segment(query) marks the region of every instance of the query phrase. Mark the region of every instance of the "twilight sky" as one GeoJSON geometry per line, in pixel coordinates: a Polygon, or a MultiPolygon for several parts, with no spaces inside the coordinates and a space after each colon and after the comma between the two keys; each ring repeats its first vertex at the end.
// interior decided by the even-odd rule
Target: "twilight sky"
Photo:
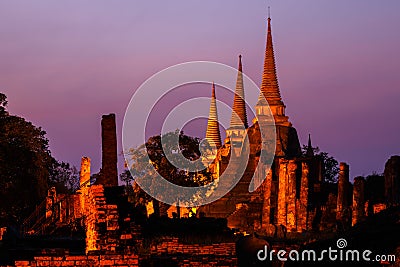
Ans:
{"type": "MultiPolygon", "coordinates": [[[[265,44],[267,5],[271,5],[272,27],[280,87],[289,118],[298,132],[301,143],[306,143],[308,132],[312,135],[313,143],[339,160],[349,163],[351,177],[383,171],[384,164],[391,155],[400,154],[400,104],[400,15],[400,0],[373,1],[361,0],[246,1],[228,0],[178,1],[76,0],[60,1],[46,0],[36,1],[2,0],[0,4],[0,91],[8,96],[10,113],[24,117],[46,130],[52,152],[57,159],[69,162],[79,167],[81,156],[92,157],[92,171],[99,171],[101,154],[100,121],[102,114],[117,113],[117,135],[121,136],[122,121],[127,105],[136,88],[153,74],[169,66],[193,60],[206,60],[219,62],[236,67],[238,54],[242,54],[244,72],[260,85],[265,44]]],[[[210,96],[210,86],[201,86],[203,96],[210,96]]],[[[206,129],[196,132],[203,138],[206,129]]],[[[191,134],[197,133],[189,128],[191,134]]]]}

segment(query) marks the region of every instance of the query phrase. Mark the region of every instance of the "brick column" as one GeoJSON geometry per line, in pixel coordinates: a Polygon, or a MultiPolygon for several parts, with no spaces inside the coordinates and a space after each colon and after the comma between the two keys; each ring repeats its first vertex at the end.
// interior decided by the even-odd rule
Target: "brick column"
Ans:
{"type": "Polygon", "coordinates": [[[296,204],[296,177],[297,163],[293,160],[289,160],[288,169],[287,167],[288,173],[287,178],[287,215],[286,226],[289,232],[294,230],[295,232],[296,228],[297,213],[296,204]]]}
{"type": "Polygon", "coordinates": [[[80,211],[83,216],[86,213],[85,206],[86,199],[88,195],[88,188],[90,185],[90,179],[91,169],[90,171],[91,162],[90,158],[86,157],[82,157],[81,161],[80,176],[80,193],[79,197],[80,201],[80,211]]]}
{"type": "Polygon", "coordinates": [[[117,205],[113,205],[107,204],[104,194],[104,187],[101,185],[94,185],[89,188],[88,192],[87,203],[86,201],[87,213],[85,218],[86,234],[86,254],[96,251],[103,253],[115,253],[119,244],[120,239],[118,233],[119,228],[118,221],[119,216],[118,213],[117,205]]]}
{"type": "Polygon", "coordinates": [[[346,215],[344,213],[349,207],[349,201],[348,197],[349,193],[349,165],[341,161],[340,166],[339,177],[338,182],[338,186],[337,207],[337,220],[342,220],[344,215],[346,215]]]}
{"type": "Polygon", "coordinates": [[[365,211],[364,206],[365,202],[364,195],[364,191],[365,181],[363,177],[356,177],[354,181],[353,192],[353,204],[352,221],[352,225],[354,225],[365,218],[365,211]]]}
{"type": "Polygon", "coordinates": [[[274,222],[270,222],[271,203],[271,199],[272,181],[272,169],[270,169],[267,174],[264,183],[264,190],[263,201],[262,220],[262,228],[266,230],[268,226],[274,222]]]}
{"type": "Polygon", "coordinates": [[[385,181],[385,196],[386,200],[389,205],[399,205],[400,203],[400,156],[393,156],[386,162],[385,167],[384,173],[385,181]]]}
{"type": "Polygon", "coordinates": [[[309,166],[307,162],[302,162],[302,174],[301,181],[300,196],[298,214],[298,231],[308,230],[308,214],[309,192],[309,166]]]}
{"type": "Polygon", "coordinates": [[[96,184],[101,184],[104,186],[118,186],[117,158],[117,144],[116,129],[115,114],[110,114],[108,115],[103,115],[101,123],[102,129],[102,167],[100,176],[96,182],[96,184]]]}
{"type": "Polygon", "coordinates": [[[286,226],[287,214],[286,198],[287,196],[287,177],[288,169],[287,171],[289,161],[284,159],[279,159],[279,163],[278,194],[277,223],[278,225],[282,224],[282,225],[286,226]]]}

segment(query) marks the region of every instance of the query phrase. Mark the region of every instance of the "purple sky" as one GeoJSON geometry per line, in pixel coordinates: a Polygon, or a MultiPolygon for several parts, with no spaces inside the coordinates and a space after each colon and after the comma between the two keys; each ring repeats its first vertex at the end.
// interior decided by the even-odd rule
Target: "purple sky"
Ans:
{"type": "MultiPolygon", "coordinates": [[[[81,156],[92,157],[93,171],[98,171],[101,157],[100,122],[101,114],[116,113],[118,122],[117,135],[121,136],[122,119],[127,105],[136,88],[154,73],[174,64],[195,60],[210,60],[236,67],[238,53],[243,55],[244,72],[260,84],[265,43],[267,4],[271,5],[272,27],[281,93],[287,108],[287,114],[298,131],[301,143],[306,143],[308,133],[312,134],[313,143],[339,160],[350,163],[351,176],[366,175],[374,171],[382,172],[386,160],[393,154],[400,154],[399,134],[400,130],[400,51],[400,0],[374,1],[359,0],[279,1],[208,1],[104,1],[100,0],[34,1],[2,0],[0,4],[0,91],[8,96],[10,112],[24,117],[46,130],[52,152],[56,158],[79,166],[81,156]]],[[[204,86],[204,95],[209,95],[210,86],[204,86]]]]}

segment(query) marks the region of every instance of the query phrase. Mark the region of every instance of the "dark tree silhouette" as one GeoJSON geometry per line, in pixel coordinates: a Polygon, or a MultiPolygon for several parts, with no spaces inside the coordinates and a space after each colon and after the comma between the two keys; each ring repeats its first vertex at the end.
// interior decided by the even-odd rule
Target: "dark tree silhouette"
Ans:
{"type": "MultiPolygon", "coordinates": [[[[201,153],[199,149],[200,139],[184,135],[183,132],[166,133],[162,138],[164,143],[162,147],[160,135],[152,137],[144,144],[127,152],[128,156],[131,157],[133,164],[130,168],[134,179],[138,177],[144,177],[151,187],[152,180],[155,174],[154,169],[163,177],[167,180],[178,185],[188,187],[194,187],[207,184],[212,181],[212,176],[206,169],[198,172],[190,172],[186,170],[175,167],[167,158],[167,156],[175,160],[176,151],[180,151],[186,159],[193,160],[200,159],[201,153]],[[171,136],[179,133],[179,147],[175,147],[174,143],[169,141],[171,136]],[[149,158],[153,167],[149,163],[148,158],[149,158]]],[[[152,198],[142,190],[134,182],[134,186],[135,203],[140,204],[144,204],[152,200],[156,216],[159,214],[159,203],[152,198]]],[[[198,169],[204,169],[202,163],[198,162],[198,169]]]]}
{"type": "Polygon", "coordinates": [[[7,104],[8,104],[6,95],[1,93],[0,94],[0,116],[4,116],[9,114],[8,113],[6,110],[7,104]]]}
{"type": "Polygon", "coordinates": [[[17,223],[34,209],[35,205],[45,197],[48,186],[49,175],[54,161],[49,150],[45,131],[20,117],[11,115],[6,111],[7,103],[6,96],[0,93],[0,200],[0,219],[10,223],[17,223]]]}
{"type": "Polygon", "coordinates": [[[124,172],[119,175],[120,176],[120,180],[126,184],[126,187],[130,187],[131,184],[133,180],[133,178],[129,170],[125,170],[124,172]]]}
{"type": "Polygon", "coordinates": [[[55,186],[58,192],[67,193],[74,191],[79,185],[79,177],[77,169],[64,162],[60,162],[53,158],[49,149],[46,132],[21,117],[9,114],[7,110],[7,98],[5,94],[0,93],[0,222],[7,224],[14,224],[18,225],[28,215],[33,211],[36,205],[43,201],[47,193],[48,187],[55,186]]]}
{"type": "Polygon", "coordinates": [[[53,186],[56,187],[57,192],[62,193],[72,193],[76,191],[79,187],[79,173],[76,167],[69,164],[65,162],[61,162],[54,160],[52,165],[50,169],[49,186],[53,186]]]}
{"type": "MultiPolygon", "coordinates": [[[[336,183],[338,180],[338,175],[339,171],[338,162],[335,158],[331,156],[326,152],[324,152],[320,151],[319,147],[313,147],[314,156],[319,158],[322,160],[323,164],[323,173],[324,181],[330,183],[336,183]]],[[[307,145],[303,145],[302,150],[303,155],[306,155],[308,147],[307,145]]]]}

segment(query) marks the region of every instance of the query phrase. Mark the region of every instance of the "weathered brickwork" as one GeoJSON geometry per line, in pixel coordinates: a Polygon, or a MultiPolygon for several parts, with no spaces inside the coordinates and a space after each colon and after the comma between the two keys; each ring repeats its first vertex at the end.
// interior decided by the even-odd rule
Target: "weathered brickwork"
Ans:
{"type": "Polygon", "coordinates": [[[164,254],[174,254],[181,253],[195,255],[214,255],[229,256],[235,258],[236,256],[236,252],[235,243],[217,243],[208,245],[192,244],[186,244],[179,242],[179,238],[165,238],[159,243],[151,246],[151,254],[161,255],[164,254]]]}
{"type": "Polygon", "coordinates": [[[137,255],[111,255],[89,256],[84,256],[74,256],[54,257],[44,256],[36,257],[31,261],[16,261],[14,266],[18,267],[19,266],[33,267],[46,266],[52,267],[59,266],[106,266],[110,267],[115,266],[122,266],[126,267],[129,266],[134,267],[139,266],[139,259],[137,255]]]}
{"type": "Polygon", "coordinates": [[[104,193],[104,189],[102,185],[94,185],[90,187],[86,204],[87,206],[87,212],[85,220],[86,230],[86,253],[97,251],[105,253],[106,252],[115,252],[119,241],[118,231],[119,227],[118,220],[118,211],[116,205],[108,205],[104,193]]]}
{"type": "Polygon", "coordinates": [[[339,175],[338,182],[338,186],[337,207],[337,220],[343,221],[346,222],[349,220],[349,211],[351,204],[349,197],[350,188],[349,175],[349,166],[345,163],[341,162],[340,165],[339,175]]]}
{"type": "Polygon", "coordinates": [[[103,115],[101,123],[102,143],[102,166],[99,178],[96,182],[96,184],[101,184],[104,186],[118,186],[117,156],[117,144],[116,129],[115,114],[110,114],[108,115],[103,115]]]}
{"type": "MultiPolygon", "coordinates": [[[[239,127],[242,122],[247,122],[246,111],[243,100],[245,93],[243,81],[241,76],[242,64],[240,59],[231,124],[227,130],[225,142],[217,152],[210,170],[216,179],[222,175],[238,179],[238,183],[228,194],[216,201],[200,208],[200,212],[209,217],[226,218],[230,227],[245,232],[261,232],[275,236],[279,229],[289,232],[300,232],[312,230],[347,229],[367,216],[387,207],[400,204],[400,156],[393,156],[385,165],[385,198],[387,203],[382,203],[382,197],[372,199],[371,203],[364,197],[364,181],[355,179],[354,191],[350,182],[349,166],[345,163],[340,163],[338,183],[334,184],[325,180],[324,158],[320,155],[315,155],[310,136],[306,150],[302,153],[297,133],[285,113],[286,107],[281,97],[278,81],[272,40],[271,19],[269,18],[260,97],[255,105],[256,115],[251,126],[239,127]],[[260,158],[264,151],[274,151],[274,158],[271,168],[260,158]],[[252,178],[258,184],[263,183],[259,189],[252,191],[252,178]],[[240,161],[240,155],[248,162],[240,161]],[[271,136],[277,139],[272,143],[271,136]],[[243,166],[247,166],[243,174],[243,166]],[[260,128],[265,129],[261,133],[260,128]]],[[[206,134],[219,136],[219,132],[208,129],[206,134]]],[[[212,119],[218,115],[213,113],[212,119]]]]}
{"type": "Polygon", "coordinates": [[[3,237],[7,231],[7,228],[5,227],[1,227],[0,230],[0,241],[3,240],[3,237]]]}
{"type": "Polygon", "coordinates": [[[261,225],[262,229],[266,229],[270,226],[269,225],[273,224],[273,221],[271,221],[271,208],[272,204],[271,199],[271,190],[268,190],[272,188],[272,170],[269,170],[266,176],[266,179],[264,183],[263,194],[263,202],[262,219],[262,223],[261,225]]]}
{"type": "Polygon", "coordinates": [[[86,214],[87,212],[85,203],[88,196],[88,189],[90,185],[90,178],[91,172],[90,168],[91,166],[91,162],[90,158],[86,157],[82,157],[81,161],[80,178],[80,193],[79,197],[80,201],[80,210],[81,214],[86,214]]]}
{"type": "MultiPolygon", "coordinates": [[[[385,201],[369,203],[366,198],[365,187],[366,182],[363,177],[356,177],[352,186],[350,182],[349,166],[345,163],[340,163],[338,183],[332,184],[324,181],[324,169],[322,157],[315,156],[310,137],[305,154],[302,153],[296,129],[292,125],[285,113],[286,107],[281,97],[278,84],[272,38],[271,21],[269,17],[265,56],[260,97],[255,105],[256,117],[248,128],[241,58],[239,64],[231,123],[227,131],[227,137],[223,145],[220,137],[215,90],[215,85],[213,89],[206,138],[213,141],[218,148],[212,156],[213,162],[209,168],[216,180],[231,165],[225,175],[238,179],[238,183],[222,198],[199,209],[199,213],[203,213],[209,217],[225,218],[229,227],[248,233],[258,232],[279,238],[286,238],[287,232],[304,232],[314,230],[320,231],[345,228],[363,221],[370,213],[377,213],[391,206],[400,205],[400,156],[392,156],[386,164],[384,173],[385,185],[385,201]],[[264,151],[274,151],[271,168],[264,157],[264,151]],[[253,191],[251,182],[253,178],[260,187],[253,191]],[[267,129],[261,132],[259,127],[267,129]],[[269,140],[271,135],[276,140],[269,140]]],[[[119,196],[117,161],[117,144],[115,114],[103,115],[101,123],[102,147],[102,169],[94,185],[90,185],[90,159],[84,156],[81,161],[80,178],[80,187],[78,194],[68,195],[60,194],[52,187],[48,192],[48,196],[24,225],[24,235],[50,235],[52,230],[79,222],[85,231],[85,252],[78,252],[85,255],[72,256],[67,249],[59,256],[43,253],[29,261],[16,261],[14,266],[137,266],[141,263],[153,263],[159,260],[167,260],[175,266],[237,266],[236,243],[188,244],[175,237],[157,237],[146,247],[141,226],[135,223],[134,213],[129,213],[126,203],[114,202],[119,196]],[[114,192],[111,198],[109,192],[114,192]]],[[[218,184],[223,188],[231,185],[228,178],[218,184]]],[[[161,205],[160,214],[167,214],[168,205],[161,205]]],[[[0,241],[5,230],[0,228],[0,241]]]]}
{"type": "Polygon", "coordinates": [[[178,266],[237,266],[236,245],[235,243],[217,243],[208,245],[192,244],[185,244],[180,242],[178,238],[170,238],[166,237],[158,243],[151,246],[150,251],[151,255],[155,256],[172,255],[180,255],[179,258],[178,266]]]}
{"type": "Polygon", "coordinates": [[[302,170],[301,175],[300,195],[300,199],[297,200],[296,205],[296,209],[298,210],[297,223],[297,231],[301,232],[313,228],[311,223],[313,218],[309,208],[310,201],[309,176],[310,171],[309,169],[309,165],[306,161],[301,163],[302,170]]]}
{"type": "Polygon", "coordinates": [[[388,205],[400,205],[400,156],[393,156],[386,162],[385,167],[384,173],[385,181],[385,196],[387,200],[388,205]]]}
{"type": "Polygon", "coordinates": [[[216,149],[220,148],[221,146],[221,137],[219,129],[218,117],[217,112],[216,98],[215,89],[215,84],[213,84],[212,89],[212,95],[209,113],[208,121],[207,125],[206,138],[209,141],[210,145],[215,145],[216,149]]]}
{"type": "MultiPolygon", "coordinates": [[[[268,18],[268,30],[261,90],[260,96],[256,105],[256,116],[252,126],[239,128],[231,127],[227,130],[227,138],[224,145],[218,151],[215,162],[210,168],[216,177],[222,174],[228,164],[233,167],[223,175],[232,176],[237,176],[243,166],[247,166],[239,182],[227,195],[215,202],[200,208],[206,216],[227,218],[229,227],[236,228],[246,232],[260,231],[270,233],[277,232],[277,228],[290,232],[294,231],[298,232],[310,230],[313,226],[313,221],[318,210],[322,208],[321,192],[322,174],[321,160],[311,155],[306,157],[302,156],[299,139],[296,131],[285,114],[285,106],[280,95],[276,70],[272,39],[271,20],[268,18]],[[260,159],[261,151],[271,151],[275,148],[275,157],[270,171],[264,159],[260,159]],[[253,192],[249,192],[250,183],[254,176],[257,185],[262,182],[262,186],[253,192]],[[248,162],[244,163],[237,159],[241,156],[247,159],[247,153],[249,153],[248,162]],[[244,149],[247,136],[251,149],[244,149]],[[272,135],[275,139],[275,147],[270,147],[274,144],[269,139],[272,135]],[[266,130],[261,133],[260,127],[266,130]]],[[[245,107],[239,104],[239,98],[235,97],[232,117],[236,113],[240,115],[240,119],[231,121],[247,121],[245,107]]],[[[244,86],[240,78],[242,65],[240,61],[236,86],[237,95],[244,97],[244,86]]]]}
{"type": "Polygon", "coordinates": [[[365,217],[365,200],[364,193],[365,181],[363,177],[357,177],[354,179],[353,194],[353,202],[352,209],[353,207],[352,221],[352,225],[354,225],[359,222],[363,220],[365,217]]]}

